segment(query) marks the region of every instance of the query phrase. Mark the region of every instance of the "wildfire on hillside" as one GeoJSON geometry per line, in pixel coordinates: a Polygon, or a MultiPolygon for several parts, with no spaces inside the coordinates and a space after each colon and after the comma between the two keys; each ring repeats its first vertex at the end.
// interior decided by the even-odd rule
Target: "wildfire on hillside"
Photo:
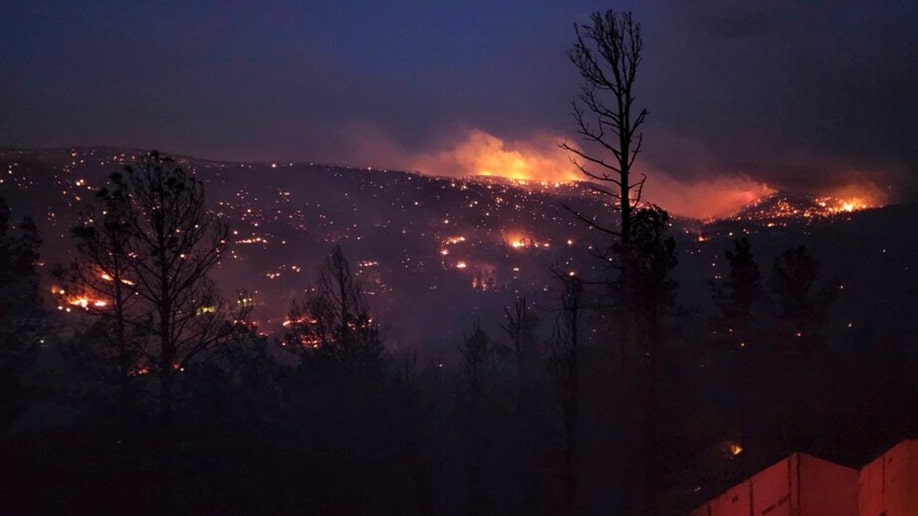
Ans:
{"type": "MultiPolygon", "coordinates": [[[[524,140],[506,140],[475,128],[451,148],[419,157],[412,165],[425,172],[455,176],[502,177],[527,190],[592,180],[579,171],[571,160],[572,154],[558,147],[557,143],[566,139],[561,135],[540,134],[524,140]]],[[[774,195],[780,195],[772,186],[745,174],[720,173],[684,179],[675,171],[655,170],[651,163],[638,161],[632,173],[639,175],[646,173],[649,179],[642,197],[676,215],[706,220],[729,218],[731,213],[746,212],[750,208],[768,203],[774,195]]],[[[823,191],[807,200],[807,208],[783,206],[761,214],[759,218],[824,217],[884,206],[888,199],[885,191],[863,178],[847,185],[823,191]]],[[[530,247],[526,239],[506,238],[507,244],[515,248],[530,247]]]]}
{"type": "Polygon", "coordinates": [[[533,248],[546,248],[550,247],[550,242],[540,240],[532,236],[519,231],[508,231],[503,234],[503,240],[505,244],[514,249],[533,248]]]}
{"type": "MultiPolygon", "coordinates": [[[[99,291],[87,286],[81,288],[77,287],[80,292],[75,292],[56,285],[51,287],[50,292],[58,301],[57,309],[60,311],[70,312],[73,308],[78,308],[84,310],[104,310],[111,304],[109,299],[99,295],[99,291]]],[[[116,281],[110,274],[104,271],[97,271],[96,274],[100,280],[109,283],[116,281]]],[[[134,282],[125,278],[121,278],[120,283],[128,287],[135,286],[134,282]]]]}
{"type": "Polygon", "coordinates": [[[86,295],[72,295],[64,289],[55,285],[51,289],[52,295],[56,297],[59,301],[57,308],[60,311],[64,311],[69,312],[75,308],[86,310],[93,308],[98,309],[102,309],[109,305],[105,299],[96,298],[86,295]]]}
{"type": "Polygon", "coordinates": [[[497,176],[520,181],[551,182],[581,180],[580,176],[570,161],[568,153],[557,146],[564,138],[557,135],[541,134],[524,141],[507,141],[477,128],[467,132],[465,139],[450,148],[417,157],[411,167],[431,173],[455,176],[497,176]]]}
{"type": "Polygon", "coordinates": [[[889,196],[887,191],[872,183],[865,183],[861,184],[851,184],[830,190],[826,193],[825,200],[828,208],[835,208],[836,213],[859,211],[866,209],[878,208],[886,206],[889,201],[889,196]]]}
{"type": "Polygon", "coordinates": [[[822,197],[816,199],[817,204],[821,207],[825,208],[827,213],[831,214],[840,213],[846,213],[867,209],[874,207],[871,203],[861,198],[839,199],[831,197],[822,197]]]}
{"type": "Polygon", "coordinates": [[[820,195],[798,195],[782,193],[777,193],[759,200],[738,212],[729,218],[736,220],[750,220],[767,222],[768,227],[785,225],[784,221],[797,219],[802,220],[810,220],[823,219],[859,211],[881,207],[886,205],[886,197],[868,189],[857,191],[848,187],[828,194],[820,195]]]}

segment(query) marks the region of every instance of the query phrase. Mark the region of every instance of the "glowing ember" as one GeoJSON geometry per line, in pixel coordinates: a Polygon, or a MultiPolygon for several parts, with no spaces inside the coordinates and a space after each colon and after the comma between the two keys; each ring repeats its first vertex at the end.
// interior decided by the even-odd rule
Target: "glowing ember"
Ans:
{"type": "Polygon", "coordinates": [[[253,237],[249,238],[241,239],[236,240],[235,244],[268,244],[269,242],[268,240],[261,237],[253,237]]]}
{"type": "Polygon", "coordinates": [[[102,308],[106,307],[108,303],[106,301],[98,299],[92,299],[85,297],[76,297],[74,298],[70,298],[67,302],[68,304],[82,308],[87,309],[91,306],[97,308],[102,308]]]}
{"type": "Polygon", "coordinates": [[[504,243],[510,247],[515,249],[532,248],[546,248],[550,247],[550,242],[539,241],[532,237],[519,232],[510,232],[504,234],[503,239],[504,243]]]}
{"type": "Polygon", "coordinates": [[[721,446],[722,451],[729,457],[734,457],[738,455],[743,452],[743,448],[741,444],[733,441],[725,441],[721,446]]]}
{"type": "Polygon", "coordinates": [[[151,372],[149,368],[145,367],[139,367],[129,373],[129,376],[143,376],[148,374],[151,372]]]}
{"type": "MultiPolygon", "coordinates": [[[[99,277],[103,280],[109,282],[110,282],[114,281],[113,277],[108,274],[109,273],[102,272],[99,277]]],[[[123,278],[120,280],[122,284],[130,286],[134,286],[134,282],[131,281],[123,278]]]]}

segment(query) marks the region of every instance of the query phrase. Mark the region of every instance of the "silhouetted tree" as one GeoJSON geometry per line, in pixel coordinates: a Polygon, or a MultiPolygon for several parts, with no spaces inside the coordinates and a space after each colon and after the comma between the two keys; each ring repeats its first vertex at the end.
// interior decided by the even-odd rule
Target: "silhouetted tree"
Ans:
{"type": "Polygon", "coordinates": [[[505,322],[501,327],[511,340],[519,394],[522,398],[524,392],[535,380],[538,368],[539,355],[536,346],[535,330],[538,322],[527,302],[525,296],[517,299],[512,309],[504,307],[505,322]]]}
{"type": "Polygon", "coordinates": [[[288,314],[282,345],[299,358],[299,365],[290,373],[286,397],[298,427],[295,438],[307,458],[301,467],[322,479],[311,490],[314,495],[309,502],[323,512],[362,514],[385,503],[429,503],[428,487],[419,484],[416,498],[408,490],[382,495],[390,483],[418,481],[422,484],[427,480],[424,463],[416,456],[423,434],[421,421],[412,426],[408,418],[420,418],[420,408],[402,406],[399,395],[407,391],[409,400],[415,393],[410,386],[403,391],[397,388],[400,381],[414,381],[413,373],[406,371],[405,377],[395,381],[385,376],[386,354],[378,323],[359,281],[353,274],[340,246],[335,245],[317,268],[315,283],[302,298],[294,301],[288,314]],[[416,431],[413,442],[394,442],[395,430],[416,431]],[[355,496],[352,485],[363,485],[362,496],[355,496]]]}
{"type": "MultiPolygon", "coordinates": [[[[111,185],[98,191],[99,206],[113,209],[110,214],[76,231],[85,261],[75,269],[88,280],[91,273],[109,275],[112,279],[108,295],[125,296],[122,286],[130,286],[129,293],[137,296],[141,308],[151,315],[155,342],[149,349],[152,371],[159,379],[158,412],[162,422],[167,426],[172,418],[177,375],[194,359],[217,343],[226,332],[224,314],[219,310],[221,301],[208,274],[217,263],[227,244],[227,227],[208,211],[205,201],[203,184],[168,157],[152,151],[124,166],[123,172],[115,172],[109,177],[111,185]]],[[[124,299],[120,309],[127,309],[124,299]]],[[[128,346],[125,338],[120,343],[128,346]]]]}
{"type": "Polygon", "coordinates": [[[836,279],[818,285],[819,265],[803,245],[786,250],[775,258],[768,284],[774,306],[775,323],[771,332],[772,340],[772,377],[783,380],[784,384],[773,389],[774,397],[781,405],[775,408],[788,414],[777,426],[787,445],[800,446],[800,439],[812,439],[818,434],[817,422],[811,417],[818,392],[818,372],[823,363],[826,338],[822,331],[826,317],[840,293],[841,286],[836,279]]]}
{"type": "MultiPolygon", "coordinates": [[[[572,161],[587,178],[589,187],[613,200],[618,217],[617,226],[597,221],[597,216],[586,215],[568,207],[579,219],[591,227],[611,236],[613,241],[599,256],[603,261],[617,269],[613,296],[619,313],[618,344],[622,365],[628,356],[627,348],[636,351],[635,333],[639,331],[637,320],[642,314],[639,305],[649,302],[654,290],[648,286],[647,265],[641,260],[654,260],[650,255],[642,256],[646,249],[632,249],[634,237],[647,233],[647,229],[633,227],[641,217],[643,226],[652,225],[652,219],[668,217],[664,211],[652,206],[639,208],[646,175],[635,181],[632,169],[642,144],[641,129],[648,111],[635,107],[635,85],[643,47],[640,24],[635,22],[630,12],[622,13],[609,10],[604,13],[596,12],[591,15],[590,24],[575,27],[577,39],[568,56],[584,80],[580,93],[573,102],[573,116],[585,148],[564,142],[560,146],[573,154],[572,161]],[[644,291],[646,301],[642,303],[632,297],[639,289],[644,291]]],[[[647,242],[639,242],[639,246],[647,247],[647,242]]]]}
{"type": "Polygon", "coordinates": [[[379,326],[371,312],[358,280],[354,277],[340,247],[336,245],[318,268],[316,282],[303,300],[294,301],[290,311],[284,342],[287,348],[299,354],[305,362],[324,363],[352,372],[367,372],[378,371],[384,347],[379,332],[379,326]]]}
{"type": "Polygon", "coordinates": [[[763,297],[760,271],[751,250],[751,243],[744,237],[735,241],[733,250],[724,250],[729,266],[729,273],[725,280],[710,282],[713,298],[727,325],[727,331],[735,335],[735,341],[745,346],[749,338],[748,334],[753,304],[763,297]]]}
{"type": "Polygon", "coordinates": [[[661,387],[663,380],[663,315],[666,308],[673,306],[677,282],[669,275],[678,262],[674,238],[668,234],[669,216],[666,211],[652,205],[634,209],[630,245],[618,249],[630,278],[620,277],[618,286],[631,312],[626,314],[625,325],[632,324],[636,331],[632,338],[635,347],[632,352],[640,372],[630,389],[637,389],[639,394],[633,401],[638,403],[636,414],[639,430],[630,432],[627,437],[641,443],[636,457],[637,469],[643,474],[642,485],[644,510],[651,514],[657,513],[657,492],[662,459],[660,455],[661,387]]]}
{"type": "Polygon", "coordinates": [[[463,382],[462,403],[465,409],[463,435],[467,494],[466,498],[469,514],[473,515],[482,514],[484,493],[483,473],[485,458],[485,437],[487,430],[484,425],[484,409],[489,377],[489,368],[493,353],[493,345],[490,338],[477,321],[470,334],[466,337],[460,350],[463,382]]]}
{"type": "Polygon", "coordinates": [[[564,480],[565,504],[569,513],[574,514],[578,512],[576,506],[578,495],[579,448],[580,422],[580,388],[582,341],[582,322],[584,303],[583,283],[577,276],[562,278],[564,285],[561,310],[548,358],[548,366],[549,372],[556,385],[561,412],[564,441],[563,451],[564,457],[564,480]]]}
{"type": "Polygon", "coordinates": [[[616,272],[608,279],[614,308],[611,319],[617,324],[611,344],[618,349],[618,397],[620,404],[616,409],[623,417],[620,427],[619,449],[626,456],[624,468],[647,472],[647,476],[622,472],[621,480],[632,485],[619,489],[623,492],[642,491],[644,507],[619,507],[626,511],[655,512],[652,480],[655,464],[650,464],[647,454],[654,452],[658,382],[660,378],[659,351],[661,342],[660,311],[672,294],[676,284],[667,275],[676,263],[673,239],[664,236],[669,221],[666,212],[652,205],[642,207],[641,201],[646,175],[636,180],[633,167],[642,145],[641,129],[648,112],[635,106],[635,85],[643,49],[640,24],[630,14],[610,11],[593,13],[589,24],[575,27],[577,39],[568,55],[585,82],[573,103],[573,114],[584,148],[564,142],[560,146],[572,153],[574,163],[587,178],[589,187],[613,201],[619,221],[611,223],[568,207],[585,225],[611,236],[611,244],[596,254],[616,272]]]}
{"type": "Polygon", "coordinates": [[[114,326],[104,332],[111,335],[120,377],[124,380],[131,375],[131,369],[142,364],[158,382],[153,394],[158,422],[152,445],[157,468],[154,499],[158,510],[168,512],[174,510],[176,480],[174,462],[178,454],[175,438],[174,417],[180,374],[234,332],[226,304],[207,275],[217,265],[227,244],[227,227],[209,211],[205,200],[203,183],[166,156],[153,151],[136,158],[109,176],[109,184],[97,193],[97,218],[83,218],[81,228],[75,230],[80,256],[70,270],[71,280],[86,280],[79,289],[101,296],[98,317],[114,326]],[[135,314],[146,314],[150,340],[141,346],[142,335],[128,334],[128,328],[136,324],[135,314]],[[145,358],[135,359],[135,354],[143,350],[145,358]],[[108,307],[121,311],[113,316],[108,307]]]}
{"type": "Polygon", "coordinates": [[[781,324],[781,347],[808,360],[824,346],[824,337],[820,332],[820,327],[832,305],[840,293],[840,283],[834,279],[821,285],[816,284],[820,265],[810,254],[803,245],[785,251],[775,259],[768,281],[768,285],[775,304],[775,313],[781,324]]]}
{"type": "Polygon", "coordinates": [[[660,311],[666,306],[672,304],[677,282],[669,275],[678,262],[675,250],[675,239],[668,234],[669,224],[669,216],[666,211],[652,205],[634,209],[630,249],[623,247],[618,249],[622,262],[628,262],[627,268],[631,275],[630,281],[620,277],[619,288],[625,297],[631,300],[639,315],[637,319],[643,323],[643,330],[649,352],[653,353],[659,343],[660,311]]]}
{"type": "Polygon", "coordinates": [[[61,285],[56,293],[62,306],[83,310],[93,317],[94,323],[88,332],[72,346],[71,353],[80,368],[93,370],[93,375],[118,386],[119,405],[125,409],[131,394],[130,389],[133,380],[149,371],[153,364],[148,361],[147,346],[152,330],[152,320],[150,308],[139,295],[130,265],[134,236],[130,199],[126,189],[111,191],[104,189],[96,197],[97,206],[91,206],[80,215],[80,222],[71,230],[79,257],[67,267],[56,267],[54,274],[61,285]]]}
{"type": "Polygon", "coordinates": [[[591,16],[589,25],[575,26],[577,40],[568,54],[584,81],[581,91],[573,103],[573,115],[579,134],[591,149],[582,150],[577,146],[562,142],[561,147],[573,153],[575,164],[588,179],[611,185],[612,189],[595,185],[591,187],[615,200],[620,216],[620,230],[598,226],[592,218],[576,213],[587,224],[617,237],[624,247],[630,242],[633,207],[640,201],[644,179],[634,182],[631,169],[641,148],[642,140],[641,128],[648,111],[634,108],[634,87],[643,48],[640,24],[634,21],[630,12],[622,14],[609,9],[606,13],[595,12],[591,16]]]}
{"type": "Polygon", "coordinates": [[[437,472],[432,470],[431,463],[436,459],[435,432],[432,415],[433,404],[429,390],[424,388],[423,379],[418,370],[417,363],[417,351],[406,357],[396,379],[399,402],[396,408],[398,412],[396,419],[399,430],[399,446],[402,451],[399,455],[413,483],[417,512],[424,515],[433,513],[433,492],[435,482],[443,480],[437,472]]]}
{"type": "Polygon", "coordinates": [[[753,323],[753,306],[764,297],[760,271],[751,250],[751,245],[745,237],[734,241],[733,250],[725,249],[729,270],[726,278],[709,281],[712,297],[720,312],[720,317],[715,325],[717,338],[714,343],[719,347],[726,342],[729,347],[720,351],[727,352],[732,361],[731,393],[736,396],[735,408],[733,412],[738,438],[744,443],[755,429],[750,419],[759,408],[753,398],[755,386],[763,383],[754,381],[754,356],[763,357],[767,351],[763,347],[753,323]]]}
{"type": "Polygon", "coordinates": [[[537,507],[538,484],[534,468],[535,458],[539,452],[536,440],[538,419],[540,373],[543,369],[540,354],[537,347],[536,332],[538,321],[526,297],[518,297],[512,307],[504,306],[504,322],[501,327],[510,339],[513,364],[515,368],[516,386],[516,409],[513,414],[514,418],[512,444],[519,457],[514,460],[514,473],[519,479],[522,490],[522,498],[528,505],[528,512],[536,511],[537,507]]]}
{"type": "Polygon", "coordinates": [[[48,328],[39,293],[39,277],[36,267],[39,257],[38,250],[41,243],[36,226],[30,217],[24,217],[16,229],[10,226],[10,211],[4,198],[0,196],[0,425],[6,424],[25,405],[25,395],[18,374],[37,357],[39,346],[45,340],[48,328]]]}
{"type": "Polygon", "coordinates": [[[580,93],[572,102],[573,116],[585,148],[565,142],[560,146],[573,154],[572,161],[586,177],[588,186],[613,201],[618,218],[617,225],[597,221],[595,214],[589,215],[566,206],[568,210],[589,226],[612,237],[612,244],[599,253],[600,259],[618,269],[617,277],[610,279],[619,285],[614,296],[620,318],[617,343],[623,362],[627,346],[633,346],[635,307],[631,304],[632,258],[622,258],[631,255],[635,209],[640,203],[645,176],[636,182],[631,171],[642,144],[641,128],[647,115],[646,109],[636,109],[634,88],[643,47],[640,24],[634,21],[630,12],[622,13],[609,10],[603,13],[596,12],[591,15],[589,24],[575,27],[576,41],[568,55],[583,80],[580,93]]]}
{"type": "Polygon", "coordinates": [[[467,394],[468,405],[473,410],[477,410],[481,403],[486,386],[487,376],[487,369],[493,353],[493,348],[490,338],[477,321],[470,335],[465,338],[464,343],[460,351],[462,358],[462,371],[467,394]]]}

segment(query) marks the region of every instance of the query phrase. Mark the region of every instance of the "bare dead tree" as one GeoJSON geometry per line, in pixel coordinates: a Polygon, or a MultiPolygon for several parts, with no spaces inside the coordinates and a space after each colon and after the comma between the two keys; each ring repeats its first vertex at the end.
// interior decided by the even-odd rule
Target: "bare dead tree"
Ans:
{"type": "MultiPolygon", "coordinates": [[[[632,170],[642,144],[641,129],[648,111],[636,108],[634,90],[643,47],[640,24],[634,21],[631,13],[620,13],[610,10],[604,13],[594,12],[588,25],[575,25],[576,41],[568,55],[584,81],[579,92],[572,103],[572,114],[584,147],[564,142],[560,146],[571,153],[571,160],[586,178],[588,187],[612,199],[619,219],[617,224],[598,220],[596,216],[584,213],[570,206],[564,206],[585,224],[611,237],[611,242],[593,253],[616,271],[613,276],[603,282],[612,288],[612,301],[620,321],[617,340],[619,366],[623,368],[630,359],[628,349],[636,349],[637,320],[640,316],[637,301],[633,298],[635,275],[632,265],[638,257],[634,256],[635,222],[640,212],[641,196],[646,177],[635,181],[632,170]]],[[[619,374],[621,391],[628,391],[627,370],[619,374]]]]}
{"type": "Polygon", "coordinates": [[[657,464],[651,464],[656,431],[660,328],[659,312],[673,284],[666,275],[674,265],[673,241],[664,237],[668,219],[666,212],[641,201],[646,176],[634,174],[634,166],[643,144],[642,127],[649,112],[635,105],[635,87],[643,50],[640,24],[634,20],[630,12],[620,13],[610,10],[592,13],[589,24],[575,26],[576,40],[568,55],[583,80],[580,91],[572,103],[572,114],[583,146],[563,142],[560,146],[571,153],[571,160],[585,177],[589,188],[613,201],[619,221],[605,222],[571,207],[565,207],[585,224],[611,237],[611,245],[596,254],[618,271],[609,281],[618,322],[617,334],[619,410],[623,414],[640,414],[641,405],[648,415],[626,416],[621,423],[619,445],[624,457],[624,467],[639,473],[633,476],[636,486],[621,485],[623,492],[638,491],[643,493],[644,512],[655,513],[652,491],[657,464]]]}
{"type": "Polygon", "coordinates": [[[583,149],[564,141],[560,147],[572,153],[572,161],[588,179],[599,182],[591,186],[594,190],[615,200],[619,207],[620,227],[616,229],[597,224],[593,218],[569,208],[580,219],[592,227],[616,237],[625,247],[630,240],[633,208],[640,202],[645,176],[635,182],[631,171],[642,144],[642,135],[640,131],[648,112],[635,107],[634,88],[643,47],[640,24],[634,21],[630,12],[623,14],[610,10],[603,13],[597,12],[591,15],[590,24],[575,27],[577,40],[568,55],[584,81],[579,94],[572,103],[572,111],[578,133],[587,146],[583,149]]]}

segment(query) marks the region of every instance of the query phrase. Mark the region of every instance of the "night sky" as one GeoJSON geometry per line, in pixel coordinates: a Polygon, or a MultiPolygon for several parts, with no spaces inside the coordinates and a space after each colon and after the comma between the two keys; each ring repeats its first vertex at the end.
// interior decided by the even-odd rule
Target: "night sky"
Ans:
{"type": "Polygon", "coordinates": [[[566,160],[556,143],[575,134],[569,107],[580,80],[565,54],[574,39],[573,25],[600,9],[632,10],[644,28],[645,52],[638,85],[638,103],[650,109],[642,166],[655,181],[659,195],[697,196],[707,184],[752,192],[775,188],[876,188],[894,199],[911,189],[918,167],[918,2],[907,0],[794,1],[656,0],[637,2],[562,0],[431,2],[421,0],[278,2],[120,2],[23,1],[4,6],[0,32],[0,146],[51,147],[78,145],[123,145],[216,159],[313,161],[416,170],[441,174],[496,173],[505,165],[523,167],[524,176],[557,177],[566,160]]]}

